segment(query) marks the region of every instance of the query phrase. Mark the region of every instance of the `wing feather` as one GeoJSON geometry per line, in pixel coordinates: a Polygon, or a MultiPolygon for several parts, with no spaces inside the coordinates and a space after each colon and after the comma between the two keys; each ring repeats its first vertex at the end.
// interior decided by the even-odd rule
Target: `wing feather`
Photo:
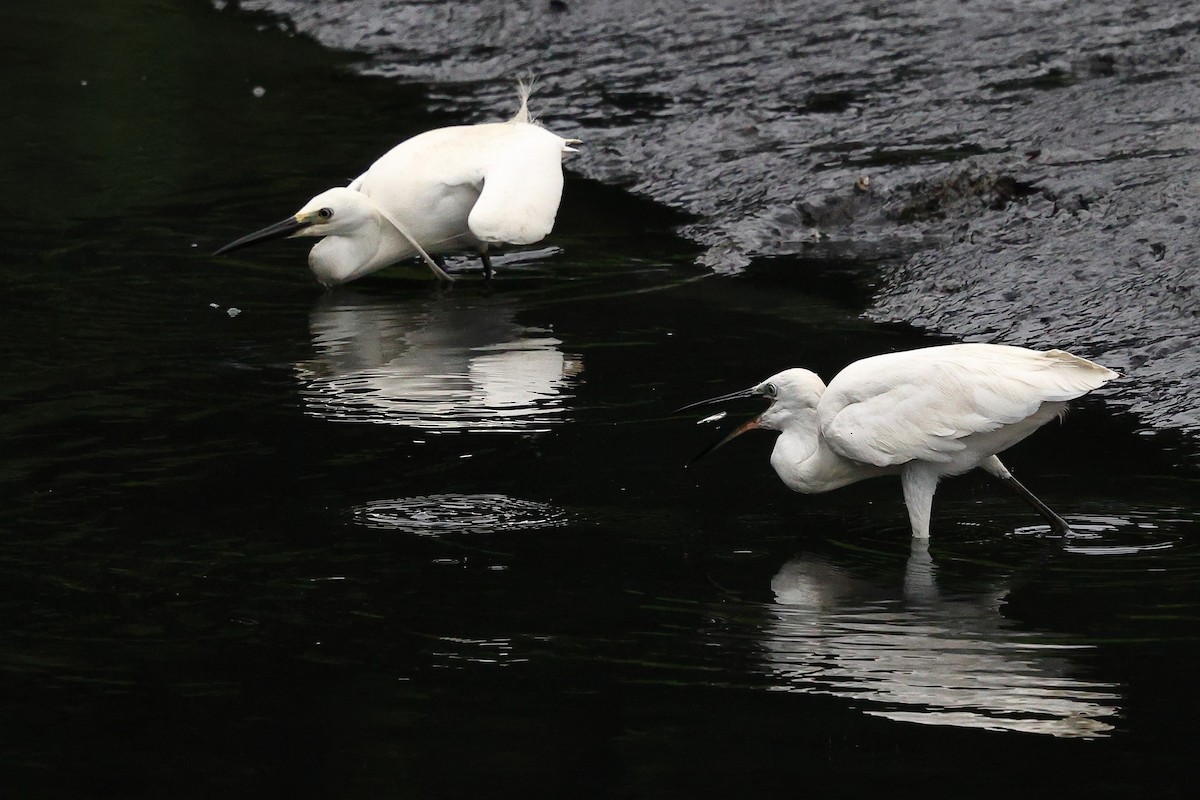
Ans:
{"type": "Polygon", "coordinates": [[[471,231],[480,241],[492,243],[531,244],[544,238],[553,228],[563,189],[562,157],[565,141],[535,125],[515,123],[512,134],[493,145],[484,169],[481,193],[466,221],[471,231]]]}
{"type": "Polygon", "coordinates": [[[1060,351],[1042,352],[1000,345],[968,344],[928,348],[873,357],[850,365],[830,383],[817,409],[822,432],[831,448],[848,459],[880,466],[895,466],[915,460],[945,463],[967,447],[966,437],[994,431],[1032,417],[1046,403],[1066,402],[1102,385],[1117,374],[1091,362],[1060,351]]]}

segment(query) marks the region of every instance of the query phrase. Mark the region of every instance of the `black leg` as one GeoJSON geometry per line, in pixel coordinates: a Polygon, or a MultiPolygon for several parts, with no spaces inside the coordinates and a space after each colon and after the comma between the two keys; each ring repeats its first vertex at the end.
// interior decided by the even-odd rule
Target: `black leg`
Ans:
{"type": "Polygon", "coordinates": [[[432,259],[443,271],[446,270],[446,261],[444,256],[440,254],[436,254],[431,256],[432,259]]]}
{"type": "Polygon", "coordinates": [[[484,277],[488,280],[492,279],[494,273],[490,259],[490,258],[486,252],[480,252],[480,256],[484,270],[484,277]]]}
{"type": "Polygon", "coordinates": [[[1009,473],[1005,476],[998,476],[1003,481],[1035,509],[1042,516],[1048,521],[1052,529],[1057,533],[1065,536],[1072,533],[1069,524],[1009,473]]]}

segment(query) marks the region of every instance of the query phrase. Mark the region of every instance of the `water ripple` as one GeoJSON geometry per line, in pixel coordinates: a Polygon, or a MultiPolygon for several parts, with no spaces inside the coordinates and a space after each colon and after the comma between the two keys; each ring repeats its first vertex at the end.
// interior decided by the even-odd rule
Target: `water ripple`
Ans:
{"type": "Polygon", "coordinates": [[[439,494],[375,501],[356,508],[353,512],[354,520],[364,527],[422,536],[437,536],[449,534],[484,535],[561,527],[569,522],[569,515],[562,510],[543,503],[515,498],[500,494],[439,494]]]}
{"type": "MultiPolygon", "coordinates": [[[[1181,509],[1156,509],[1152,511],[1132,510],[1124,514],[1087,515],[1083,514],[1070,516],[1071,534],[1063,540],[1063,550],[1068,553],[1097,556],[1128,556],[1173,549],[1183,540],[1188,528],[1196,523],[1195,514],[1181,509]]],[[[1034,536],[1042,538],[1057,538],[1046,525],[1030,525],[1016,528],[1011,535],[1015,537],[1034,536]]]]}

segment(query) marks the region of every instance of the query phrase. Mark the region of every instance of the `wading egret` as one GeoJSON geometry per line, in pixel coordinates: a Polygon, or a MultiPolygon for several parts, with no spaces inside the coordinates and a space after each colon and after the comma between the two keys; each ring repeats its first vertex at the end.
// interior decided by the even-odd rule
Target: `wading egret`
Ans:
{"type": "Polygon", "coordinates": [[[419,255],[441,281],[453,280],[445,271],[442,253],[473,252],[481,256],[486,277],[493,274],[488,249],[503,244],[524,245],[540,241],[553,227],[563,188],[562,158],[579,140],[561,138],[534,121],[528,110],[529,85],[520,84],[518,112],[507,122],[447,127],[424,132],[394,147],[347,187],[332,188],[314,197],[291,217],[233,241],[216,251],[217,255],[275,238],[304,236],[323,237],[309,252],[309,266],[319,281],[328,287],[357,279],[404,259],[419,255]]]}
{"type": "Polygon", "coordinates": [[[771,465],[790,490],[820,494],[874,476],[899,474],[914,538],[928,539],[932,501],[939,479],[978,467],[1000,478],[1035,508],[1058,533],[1069,533],[1068,524],[1013,477],[996,456],[1064,412],[1067,403],[1119,376],[1114,371],[1060,350],[1038,351],[1018,347],[986,344],[955,344],[874,356],[848,365],[826,386],[814,372],[797,368],[782,371],[752,388],[684,406],[680,412],[699,406],[753,396],[763,396],[771,402],[766,411],[738,427],[699,456],[704,456],[748,430],[760,428],[779,432],[771,457],[771,465]]]}

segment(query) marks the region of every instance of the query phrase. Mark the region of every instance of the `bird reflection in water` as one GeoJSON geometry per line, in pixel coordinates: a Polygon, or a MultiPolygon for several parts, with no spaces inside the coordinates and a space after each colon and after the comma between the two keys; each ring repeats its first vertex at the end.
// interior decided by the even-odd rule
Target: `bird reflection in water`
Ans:
{"type": "Polygon", "coordinates": [[[514,308],[497,299],[479,297],[402,300],[374,297],[343,290],[323,297],[310,313],[310,330],[316,357],[295,366],[307,412],[326,419],[403,425],[429,431],[539,432],[563,420],[572,381],[583,371],[580,358],[561,352],[561,342],[546,331],[517,324],[514,308]]]}
{"type": "Polygon", "coordinates": [[[1098,739],[1112,730],[1120,699],[1116,685],[1072,677],[1071,656],[1087,646],[1062,644],[1058,636],[1018,629],[999,614],[1005,586],[973,597],[941,597],[927,541],[913,540],[904,578],[903,599],[889,587],[876,585],[817,558],[799,557],[785,564],[771,582],[776,601],[765,631],[766,665],[780,690],[818,693],[866,702],[866,713],[898,721],[1098,739]]]}

